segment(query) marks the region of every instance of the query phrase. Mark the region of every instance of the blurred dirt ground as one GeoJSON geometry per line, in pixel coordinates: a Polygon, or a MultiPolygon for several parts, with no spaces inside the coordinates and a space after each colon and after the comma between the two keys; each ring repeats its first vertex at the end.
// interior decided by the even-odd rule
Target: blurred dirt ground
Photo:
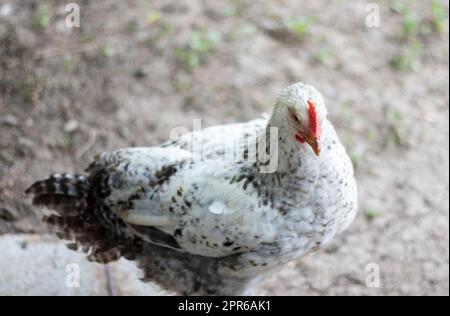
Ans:
{"type": "Polygon", "coordinates": [[[449,66],[448,1],[377,1],[380,9],[380,27],[370,28],[365,25],[368,1],[240,1],[75,1],[80,5],[81,28],[70,29],[65,26],[65,1],[0,0],[0,233],[44,233],[48,230],[39,222],[40,211],[31,208],[21,192],[34,180],[55,172],[82,170],[96,153],[125,146],[154,145],[167,139],[172,128],[179,126],[191,127],[193,118],[201,118],[203,126],[251,119],[271,110],[277,93],[291,82],[303,81],[313,85],[324,95],[331,117],[355,164],[360,193],[360,213],[352,228],[330,247],[313,254],[273,275],[258,288],[257,294],[314,295],[449,295],[449,66]],[[372,263],[380,267],[381,287],[366,287],[366,267],[372,263]]]}

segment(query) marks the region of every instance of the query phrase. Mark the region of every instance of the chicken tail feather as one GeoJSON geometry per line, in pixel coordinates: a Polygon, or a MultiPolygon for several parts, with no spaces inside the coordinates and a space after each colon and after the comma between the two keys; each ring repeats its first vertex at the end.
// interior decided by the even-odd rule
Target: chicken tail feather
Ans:
{"type": "Polygon", "coordinates": [[[24,193],[33,195],[32,205],[45,207],[56,212],[43,218],[44,222],[55,232],[58,238],[71,241],[67,246],[71,249],[80,249],[87,253],[90,261],[105,263],[117,260],[122,256],[128,259],[133,259],[135,253],[140,246],[139,240],[125,236],[121,220],[113,216],[109,209],[90,195],[90,180],[86,176],[67,174],[54,174],[30,186],[24,193]]]}

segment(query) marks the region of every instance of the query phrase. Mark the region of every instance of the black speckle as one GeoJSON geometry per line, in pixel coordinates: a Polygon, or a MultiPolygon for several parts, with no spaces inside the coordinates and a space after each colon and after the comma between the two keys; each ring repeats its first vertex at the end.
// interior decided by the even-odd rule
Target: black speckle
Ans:
{"type": "Polygon", "coordinates": [[[244,160],[247,160],[248,158],[248,148],[245,148],[243,155],[244,160]]]}
{"type": "Polygon", "coordinates": [[[222,246],[229,247],[233,245],[235,243],[229,240],[226,241],[222,244],[224,245],[222,246]]]}
{"type": "Polygon", "coordinates": [[[245,176],[247,175],[241,175],[237,178],[236,182],[238,182],[238,183],[247,177],[245,176]]]}
{"type": "Polygon", "coordinates": [[[279,213],[284,216],[285,215],[288,213],[288,209],[282,206],[279,208],[278,209],[279,213]]]}
{"type": "Polygon", "coordinates": [[[176,166],[174,165],[170,165],[164,167],[160,170],[155,173],[155,175],[158,179],[158,184],[161,184],[169,180],[169,179],[177,170],[176,166]]]}
{"type": "Polygon", "coordinates": [[[179,228],[175,230],[173,234],[175,237],[181,237],[182,235],[182,229],[179,228]]]}

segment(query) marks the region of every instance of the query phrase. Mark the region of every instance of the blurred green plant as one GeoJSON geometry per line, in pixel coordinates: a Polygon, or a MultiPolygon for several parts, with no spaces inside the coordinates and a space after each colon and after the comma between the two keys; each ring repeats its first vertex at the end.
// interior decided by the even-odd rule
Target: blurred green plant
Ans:
{"type": "Polygon", "coordinates": [[[222,38],[221,34],[217,32],[211,31],[206,32],[202,31],[194,31],[190,36],[189,41],[187,46],[183,47],[178,47],[175,52],[177,59],[184,63],[189,70],[193,70],[199,67],[202,62],[204,62],[208,54],[214,51],[219,43],[221,42],[222,38]]]}
{"type": "Polygon", "coordinates": [[[394,1],[391,6],[392,10],[402,16],[402,24],[399,36],[400,40],[407,45],[402,51],[394,56],[391,60],[391,65],[394,69],[402,71],[415,71],[420,67],[420,63],[422,52],[422,48],[421,39],[430,34],[433,30],[439,33],[444,33],[447,24],[448,16],[447,10],[442,1],[438,0],[433,0],[431,3],[431,10],[432,14],[431,21],[420,18],[419,14],[412,11],[404,1],[394,1]]]}
{"type": "MultiPolygon", "coordinates": [[[[422,48],[421,39],[430,34],[432,29],[430,23],[420,17],[418,13],[412,11],[407,5],[407,4],[401,1],[394,1],[391,8],[402,17],[402,22],[400,31],[398,37],[401,42],[405,44],[402,50],[391,58],[390,63],[393,68],[400,71],[417,71],[420,66],[420,62],[422,55],[422,48]]],[[[439,11],[437,4],[434,10],[439,11]]],[[[440,17],[441,13],[438,14],[440,17]]]]}
{"type": "Polygon", "coordinates": [[[101,47],[100,52],[103,57],[108,58],[112,57],[114,55],[115,51],[113,46],[109,44],[106,44],[101,47]]]}
{"type": "Polygon", "coordinates": [[[443,33],[445,30],[448,18],[446,9],[444,5],[440,1],[436,0],[435,0],[433,1],[432,2],[432,23],[434,27],[435,30],[439,33],[443,33]]]}
{"type": "Polygon", "coordinates": [[[14,157],[9,153],[6,151],[0,151],[0,161],[1,161],[8,165],[13,165],[15,161],[14,157]]]}
{"type": "Polygon", "coordinates": [[[373,142],[377,140],[377,132],[375,128],[373,127],[368,127],[367,132],[366,130],[367,139],[371,142],[373,142]]]}
{"type": "Polygon", "coordinates": [[[162,38],[168,35],[174,30],[172,26],[168,24],[164,23],[159,23],[157,27],[157,39],[162,38]]]}
{"type": "Polygon", "coordinates": [[[81,41],[84,43],[89,43],[87,42],[95,41],[95,35],[89,30],[81,28],[80,32],[81,37],[81,41]]]}
{"type": "Polygon", "coordinates": [[[380,217],[382,214],[382,212],[375,209],[366,209],[365,212],[365,216],[368,220],[372,220],[377,217],[380,217]]]}
{"type": "Polygon", "coordinates": [[[349,151],[349,156],[355,170],[358,170],[360,164],[361,156],[352,151],[349,151]]]}
{"type": "Polygon", "coordinates": [[[411,10],[404,2],[400,1],[394,1],[391,7],[393,11],[400,15],[402,19],[401,24],[401,28],[398,36],[400,41],[406,42],[411,41],[415,41],[419,35],[427,35],[430,31],[429,25],[426,24],[420,17],[418,13],[411,10]]]}
{"type": "Polygon", "coordinates": [[[152,11],[147,14],[146,19],[145,19],[147,24],[153,24],[157,22],[161,19],[161,13],[157,11],[152,11]]]}
{"type": "Polygon", "coordinates": [[[256,33],[257,32],[257,28],[254,24],[250,23],[245,23],[242,27],[242,33],[245,35],[252,35],[256,33]]]}
{"type": "Polygon", "coordinates": [[[386,119],[387,125],[387,132],[385,142],[385,147],[393,146],[406,148],[408,144],[406,142],[406,138],[403,131],[403,118],[401,112],[400,112],[389,105],[385,105],[384,110],[384,115],[386,119]]]}
{"type": "Polygon", "coordinates": [[[291,31],[298,40],[303,40],[311,34],[311,26],[315,23],[316,19],[314,17],[308,16],[304,16],[306,17],[299,17],[289,20],[285,22],[286,27],[291,31]]]}
{"type": "Polygon", "coordinates": [[[234,3],[230,3],[225,9],[223,13],[224,16],[229,17],[233,17],[237,15],[237,11],[236,7],[234,3]]]}
{"type": "Polygon", "coordinates": [[[138,20],[134,19],[129,21],[128,21],[125,26],[124,31],[125,29],[125,32],[132,34],[136,33],[139,29],[139,24],[138,20]]]}
{"type": "Polygon", "coordinates": [[[44,78],[36,75],[37,74],[33,74],[28,76],[22,81],[18,83],[16,91],[17,95],[21,97],[24,101],[29,103],[33,103],[37,100],[39,93],[43,88],[41,87],[45,86],[44,78]]]}
{"type": "Polygon", "coordinates": [[[71,149],[75,147],[75,135],[72,133],[65,133],[67,134],[63,134],[58,144],[59,146],[60,147],[66,149],[71,149]]]}
{"type": "Polygon", "coordinates": [[[323,65],[329,65],[333,57],[333,55],[332,51],[328,48],[324,48],[324,49],[319,50],[314,56],[315,61],[323,65]]]}
{"type": "Polygon", "coordinates": [[[249,36],[255,34],[257,31],[257,27],[253,24],[249,23],[245,23],[242,25],[235,25],[235,27],[230,31],[228,35],[228,39],[232,41],[237,40],[243,37],[249,36]]]}
{"type": "Polygon", "coordinates": [[[67,55],[63,57],[63,61],[64,69],[69,72],[73,71],[76,67],[76,63],[73,56],[71,55],[67,55]]]}
{"type": "Polygon", "coordinates": [[[400,38],[405,41],[409,39],[414,38],[419,34],[420,23],[417,14],[414,13],[408,10],[403,14],[402,28],[400,34],[400,38]]]}
{"type": "Polygon", "coordinates": [[[37,10],[34,15],[33,21],[33,25],[36,29],[43,30],[47,28],[49,26],[50,22],[50,11],[48,6],[46,5],[41,5],[37,10]]]}
{"type": "Polygon", "coordinates": [[[353,117],[351,107],[351,101],[347,100],[346,100],[341,103],[341,104],[339,108],[339,122],[341,126],[347,129],[351,128],[352,119],[353,117]]]}
{"type": "Polygon", "coordinates": [[[420,65],[421,51],[421,46],[419,41],[415,41],[406,47],[398,54],[394,56],[391,60],[391,64],[394,69],[402,71],[414,71],[418,69],[420,65]]]}

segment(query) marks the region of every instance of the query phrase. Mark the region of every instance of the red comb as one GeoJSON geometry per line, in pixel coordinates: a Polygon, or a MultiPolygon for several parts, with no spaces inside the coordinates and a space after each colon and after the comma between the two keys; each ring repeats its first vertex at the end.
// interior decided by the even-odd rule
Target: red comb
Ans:
{"type": "Polygon", "coordinates": [[[314,103],[312,101],[308,100],[307,102],[309,107],[308,111],[309,113],[309,117],[310,127],[311,131],[315,137],[319,137],[321,133],[320,127],[316,110],[314,103]]]}

